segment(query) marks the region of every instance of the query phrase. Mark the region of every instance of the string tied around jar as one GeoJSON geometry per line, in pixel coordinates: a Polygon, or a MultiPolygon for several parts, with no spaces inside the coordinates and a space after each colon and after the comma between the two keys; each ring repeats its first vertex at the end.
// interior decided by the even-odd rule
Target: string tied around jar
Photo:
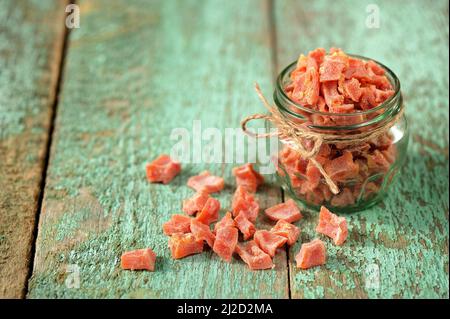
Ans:
{"type": "Polygon", "coordinates": [[[258,84],[255,82],[255,89],[257,94],[265,108],[269,111],[269,114],[255,114],[248,116],[242,120],[241,127],[244,133],[249,136],[256,138],[265,138],[277,136],[285,141],[291,141],[290,146],[296,150],[302,157],[309,160],[320,172],[331,192],[336,195],[340,192],[340,189],[316,158],[323,144],[336,144],[357,145],[374,139],[387,132],[400,118],[403,114],[403,109],[400,110],[394,119],[377,128],[363,132],[352,134],[351,139],[347,136],[340,135],[336,134],[315,132],[305,125],[300,125],[289,119],[280,112],[277,107],[271,106],[263,94],[258,84]],[[257,134],[248,130],[247,127],[249,121],[261,119],[271,122],[278,130],[274,132],[257,134]],[[310,147],[305,147],[304,142],[307,140],[310,147]]]}

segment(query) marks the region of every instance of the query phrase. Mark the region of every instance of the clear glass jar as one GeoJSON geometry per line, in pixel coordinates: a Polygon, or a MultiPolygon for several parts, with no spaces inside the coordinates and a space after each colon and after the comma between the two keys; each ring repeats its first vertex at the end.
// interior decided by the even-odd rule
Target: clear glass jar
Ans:
{"type": "MultiPolygon", "coordinates": [[[[278,77],[274,94],[274,102],[280,112],[286,117],[299,125],[305,125],[314,132],[325,134],[339,135],[342,141],[337,144],[323,144],[316,159],[324,168],[327,172],[335,172],[329,175],[341,191],[337,194],[333,194],[321,175],[317,184],[317,173],[310,169],[310,161],[302,157],[292,146],[292,140],[279,139],[280,152],[277,161],[277,177],[282,187],[291,194],[293,198],[314,209],[318,209],[322,205],[338,212],[349,212],[363,210],[376,204],[387,195],[389,187],[405,161],[409,138],[408,124],[403,112],[403,101],[400,89],[400,83],[396,75],[388,68],[377,62],[383,68],[395,91],[394,95],[378,106],[370,110],[351,113],[331,113],[321,112],[297,104],[288,97],[283,88],[291,82],[290,74],[296,67],[296,61],[284,69],[278,77]],[[351,140],[357,134],[374,130],[392,125],[386,132],[376,138],[355,145],[351,140]],[[350,158],[350,153],[354,165],[349,165],[353,169],[339,172],[339,163],[345,163],[345,158],[350,158]],[[332,159],[343,158],[331,164],[332,159]]],[[[369,59],[359,56],[351,56],[363,60],[369,59]]],[[[308,148],[308,140],[302,145],[308,148]]],[[[272,124],[267,124],[269,129],[272,124]]]]}

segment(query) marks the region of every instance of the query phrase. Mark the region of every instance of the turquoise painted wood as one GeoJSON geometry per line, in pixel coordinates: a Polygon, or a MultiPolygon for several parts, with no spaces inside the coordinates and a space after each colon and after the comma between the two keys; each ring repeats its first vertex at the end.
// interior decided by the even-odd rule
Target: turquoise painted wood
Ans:
{"type": "MultiPolygon", "coordinates": [[[[448,38],[448,1],[335,1],[332,6],[330,1],[275,1],[275,13],[277,45],[277,67],[279,71],[286,65],[296,59],[299,53],[305,53],[317,47],[340,47],[348,52],[371,57],[390,67],[400,78],[412,137],[407,162],[399,178],[384,202],[378,206],[363,212],[348,216],[351,230],[348,242],[340,249],[327,242],[329,261],[325,267],[303,271],[296,270],[291,262],[290,288],[293,298],[449,298],[449,259],[448,255],[449,223],[448,217],[449,175],[448,143],[449,129],[448,61],[449,57],[448,38]],[[377,5],[380,21],[379,28],[368,28],[365,21],[373,11],[373,2],[377,5]]],[[[307,241],[317,236],[314,231],[318,214],[309,211],[303,224],[301,241],[307,241]]],[[[291,261],[299,248],[299,243],[290,253],[291,261]]]]}
{"type": "MultiPolygon", "coordinates": [[[[188,177],[207,169],[226,178],[227,187],[219,196],[223,208],[221,215],[231,206],[231,195],[235,187],[231,174],[232,164],[198,164],[184,165],[183,172],[169,185],[148,184],[145,177],[145,164],[161,153],[168,153],[175,142],[169,138],[173,128],[186,128],[191,130],[194,120],[201,120],[202,127],[237,128],[244,114],[257,111],[260,105],[253,90],[253,82],[257,79],[266,90],[271,90],[271,56],[267,4],[263,1],[228,2],[216,1],[80,1],[81,15],[81,28],[71,32],[65,77],[59,106],[36,248],[35,262],[28,297],[33,298],[73,297],[120,298],[148,297],[153,298],[288,298],[287,255],[281,252],[276,258],[274,271],[250,272],[244,263],[236,258],[228,265],[210,251],[180,260],[172,260],[167,245],[168,239],[162,232],[162,225],[172,214],[181,212],[181,201],[194,193],[185,185],[188,177]],[[156,272],[121,271],[119,262],[122,251],[150,246],[158,255],[156,272]],[[66,284],[72,277],[74,268],[79,270],[80,288],[66,284]]],[[[263,208],[282,200],[280,190],[267,186],[258,194],[263,208]]],[[[268,227],[266,221],[260,219],[258,227],[268,227]]]]}
{"type": "Polygon", "coordinates": [[[0,298],[19,298],[24,296],[31,258],[31,247],[34,240],[35,221],[38,208],[38,199],[47,151],[47,143],[58,75],[64,35],[64,1],[24,1],[9,0],[0,2],[0,298]]]}

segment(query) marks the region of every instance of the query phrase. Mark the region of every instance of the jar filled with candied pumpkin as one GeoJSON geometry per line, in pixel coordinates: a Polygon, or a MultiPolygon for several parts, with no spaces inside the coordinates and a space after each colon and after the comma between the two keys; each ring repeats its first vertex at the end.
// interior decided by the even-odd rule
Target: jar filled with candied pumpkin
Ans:
{"type": "MultiPolygon", "coordinates": [[[[304,157],[290,136],[280,135],[280,149],[277,162],[277,175],[283,186],[297,199],[307,205],[316,208],[323,205],[338,211],[358,211],[369,207],[380,201],[387,194],[389,187],[405,160],[409,137],[407,121],[403,112],[404,108],[399,79],[391,70],[380,63],[360,56],[348,55],[339,49],[332,48],[328,54],[324,49],[316,49],[285,68],[280,74],[277,80],[274,101],[279,112],[293,124],[305,128],[307,132],[321,138],[321,144],[313,158],[304,157]],[[317,167],[314,163],[318,163],[322,167],[317,167]],[[322,169],[327,174],[320,174],[322,169]]],[[[307,135],[301,139],[303,151],[310,151],[315,141],[307,135]]]]}
{"type": "Polygon", "coordinates": [[[340,49],[332,48],[328,53],[320,47],[306,55],[301,55],[298,60],[287,66],[278,77],[274,94],[275,106],[270,106],[260,92],[260,96],[271,113],[270,116],[256,115],[248,118],[253,119],[267,119],[267,128],[278,128],[279,152],[275,161],[278,179],[281,185],[293,197],[309,207],[316,209],[323,205],[336,211],[344,212],[359,211],[374,205],[385,197],[394,179],[405,160],[409,137],[407,121],[403,112],[404,108],[399,79],[389,68],[373,60],[360,56],[346,54],[340,49]]]}

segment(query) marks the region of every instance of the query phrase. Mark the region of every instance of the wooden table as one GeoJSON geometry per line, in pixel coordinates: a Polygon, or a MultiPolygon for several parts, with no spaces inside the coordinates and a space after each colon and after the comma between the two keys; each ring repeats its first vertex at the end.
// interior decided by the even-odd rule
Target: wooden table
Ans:
{"type": "MultiPolygon", "coordinates": [[[[65,1],[29,1],[3,0],[0,7],[0,297],[56,298],[135,298],[444,298],[449,296],[449,152],[448,1],[257,1],[190,0],[186,1],[78,1],[81,12],[80,28],[69,31],[65,26],[65,1]],[[371,209],[348,216],[351,232],[348,242],[341,248],[329,246],[329,262],[323,267],[300,271],[294,267],[293,258],[300,244],[275,258],[275,270],[251,272],[238,258],[227,264],[210,252],[175,261],[171,259],[160,225],[180,210],[180,201],[193,193],[185,185],[188,177],[205,169],[224,177],[229,185],[219,196],[223,208],[229,207],[234,182],[231,173],[232,164],[189,164],[169,186],[147,183],[145,176],[145,163],[171,148],[170,131],[176,127],[191,128],[193,120],[200,119],[205,127],[238,127],[243,116],[263,110],[252,88],[257,80],[268,96],[273,91],[276,74],[301,53],[319,47],[333,46],[378,60],[391,67],[401,80],[412,135],[407,162],[398,180],[383,203],[371,209]],[[159,256],[155,273],[120,271],[119,259],[123,250],[151,246],[159,256]],[[379,28],[369,28],[365,22],[373,11],[372,3],[376,3],[380,20],[379,28]]],[[[283,200],[281,189],[270,182],[258,193],[263,208],[283,200]]],[[[305,209],[300,242],[312,238],[317,214],[305,209]]],[[[266,221],[260,220],[259,227],[265,227],[266,221]]]]}

